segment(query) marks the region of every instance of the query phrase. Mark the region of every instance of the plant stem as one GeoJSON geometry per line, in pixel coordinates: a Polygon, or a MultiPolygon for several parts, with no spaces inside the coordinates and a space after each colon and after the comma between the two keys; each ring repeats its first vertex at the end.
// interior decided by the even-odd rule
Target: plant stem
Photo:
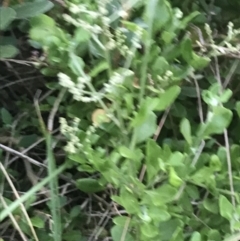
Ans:
{"type": "MultiPolygon", "coordinates": [[[[53,231],[54,241],[61,241],[62,239],[62,231],[61,218],[61,214],[60,210],[61,206],[59,195],[58,186],[58,180],[57,176],[53,178],[49,181],[51,200],[50,198],[51,204],[51,210],[53,221],[53,231]]],[[[48,172],[48,176],[52,175],[56,169],[56,164],[52,149],[52,137],[51,133],[48,133],[46,137],[47,152],[48,172]]]]}
{"type": "Polygon", "coordinates": [[[150,0],[147,4],[147,20],[148,29],[147,33],[148,33],[147,39],[145,45],[146,49],[145,50],[145,54],[143,59],[143,63],[141,69],[140,88],[139,99],[140,105],[142,102],[144,97],[146,85],[148,64],[150,57],[150,53],[152,40],[153,28],[153,22],[155,14],[155,10],[158,2],[157,0],[150,0]]]}

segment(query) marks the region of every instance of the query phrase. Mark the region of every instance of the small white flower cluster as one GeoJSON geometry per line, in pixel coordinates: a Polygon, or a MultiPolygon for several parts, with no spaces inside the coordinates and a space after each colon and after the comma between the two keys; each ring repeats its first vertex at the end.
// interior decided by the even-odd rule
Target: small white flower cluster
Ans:
{"type": "Polygon", "coordinates": [[[128,46],[125,44],[126,40],[126,35],[124,35],[124,33],[125,29],[123,28],[119,28],[115,31],[116,37],[116,46],[119,50],[122,55],[124,56],[128,55],[130,50],[128,46]]]}
{"type": "Polygon", "coordinates": [[[232,22],[229,22],[228,26],[228,30],[227,39],[229,40],[233,39],[234,35],[234,29],[233,28],[234,26],[232,22]]]}
{"type": "Polygon", "coordinates": [[[114,93],[117,87],[123,84],[123,83],[126,78],[134,75],[134,72],[128,69],[125,69],[121,74],[117,72],[114,72],[112,77],[110,78],[109,83],[105,83],[104,86],[105,87],[104,89],[105,93],[114,93]]]}
{"type": "Polygon", "coordinates": [[[128,16],[127,10],[126,12],[124,9],[120,9],[118,12],[118,14],[121,18],[126,19],[128,16]]]}
{"type": "Polygon", "coordinates": [[[89,126],[88,130],[86,132],[86,137],[85,141],[88,143],[91,143],[90,138],[92,135],[93,134],[96,132],[96,127],[94,126],[89,126]]]}
{"type": "Polygon", "coordinates": [[[138,26],[136,31],[133,33],[135,34],[132,40],[132,43],[135,48],[139,49],[143,48],[142,47],[140,43],[143,33],[143,29],[142,28],[138,26]]]}
{"type": "Polygon", "coordinates": [[[103,99],[103,93],[97,92],[99,93],[94,93],[94,95],[90,92],[85,91],[85,85],[91,81],[91,78],[88,76],[84,77],[80,77],[77,79],[77,83],[74,83],[71,79],[70,77],[63,73],[59,73],[58,76],[59,80],[59,84],[64,87],[68,89],[68,91],[72,94],[74,99],[78,101],[87,102],[98,102],[102,97],[103,99]]]}
{"type": "Polygon", "coordinates": [[[240,29],[234,29],[234,24],[231,22],[229,22],[228,27],[228,32],[226,41],[230,41],[234,39],[236,36],[240,34],[240,29]]]}
{"type": "Polygon", "coordinates": [[[117,47],[116,42],[114,39],[114,35],[110,32],[109,28],[110,27],[105,25],[105,28],[104,33],[108,40],[108,42],[106,44],[106,49],[111,50],[115,49],[117,47]]]}
{"type": "MultiPolygon", "coordinates": [[[[109,40],[107,48],[110,49],[118,48],[121,54],[126,57],[127,56],[131,56],[134,54],[130,47],[129,48],[126,44],[126,36],[124,33],[130,31],[125,28],[121,27],[115,31],[116,40],[113,39],[113,35],[111,34],[107,37],[109,37],[109,40]]],[[[132,46],[137,49],[141,49],[142,48],[141,44],[140,44],[143,33],[143,29],[139,26],[137,26],[137,28],[132,39],[131,40],[132,46]]]]}
{"type": "Polygon", "coordinates": [[[105,15],[105,17],[108,13],[107,6],[107,4],[111,2],[111,0],[100,0],[102,1],[98,1],[98,8],[99,12],[101,15],[105,15]]]}
{"type": "Polygon", "coordinates": [[[183,12],[178,8],[176,9],[175,10],[175,16],[177,19],[181,19],[183,16],[183,12]]]}
{"type": "Polygon", "coordinates": [[[98,18],[101,15],[95,11],[91,11],[87,9],[87,7],[83,4],[78,5],[71,3],[70,2],[69,10],[71,13],[76,14],[83,13],[87,14],[93,18],[94,19],[98,18]]]}
{"type": "Polygon", "coordinates": [[[81,20],[83,19],[78,18],[74,19],[74,18],[67,14],[64,14],[62,15],[65,21],[68,22],[76,27],[80,27],[83,28],[83,29],[88,31],[93,34],[98,34],[102,33],[102,28],[99,26],[95,24],[93,25],[91,25],[85,21],[81,20]]]}
{"type": "Polygon", "coordinates": [[[80,119],[76,118],[74,118],[72,125],[73,126],[69,126],[65,118],[60,118],[60,130],[62,134],[66,137],[68,141],[67,144],[64,149],[65,149],[65,151],[72,154],[77,153],[78,150],[84,146],[80,143],[79,137],[78,139],[77,135],[80,129],[78,128],[80,121],[80,119]]]}
{"type": "Polygon", "coordinates": [[[214,45],[215,43],[215,41],[213,39],[212,31],[209,25],[210,24],[205,24],[205,30],[208,36],[210,43],[214,45]]]}
{"type": "Polygon", "coordinates": [[[71,79],[70,77],[63,73],[59,73],[58,76],[59,80],[59,84],[65,88],[69,88],[68,89],[74,88],[75,84],[71,79]]]}
{"type": "Polygon", "coordinates": [[[173,75],[173,74],[174,73],[169,70],[167,70],[164,75],[163,77],[158,75],[157,78],[161,83],[170,81],[173,75]]]}
{"type": "Polygon", "coordinates": [[[234,44],[234,47],[231,43],[232,39],[233,41],[235,37],[240,34],[240,29],[233,29],[234,26],[232,22],[229,22],[228,27],[228,31],[227,36],[223,42],[225,46],[215,44],[215,41],[213,40],[212,31],[209,25],[207,24],[205,24],[205,28],[206,32],[208,35],[211,45],[212,51],[211,55],[213,56],[228,55],[235,55],[239,56],[240,48],[240,44],[234,44]]]}

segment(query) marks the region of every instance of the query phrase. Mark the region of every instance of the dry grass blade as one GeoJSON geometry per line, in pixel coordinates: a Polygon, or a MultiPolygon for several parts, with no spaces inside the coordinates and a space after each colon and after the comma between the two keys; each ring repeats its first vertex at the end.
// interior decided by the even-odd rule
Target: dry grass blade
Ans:
{"type": "MultiPolygon", "coordinates": [[[[3,165],[2,164],[1,162],[0,164],[0,168],[2,171],[10,186],[15,196],[19,201],[20,197],[15,187],[10,178],[3,165]]],[[[20,206],[23,213],[26,219],[32,233],[35,240],[38,241],[39,241],[37,236],[30,219],[26,210],[23,204],[21,202],[20,205],[18,206],[20,206]]]]}
{"type": "MultiPolygon", "coordinates": [[[[16,229],[17,230],[24,241],[28,241],[27,237],[25,235],[21,230],[21,229],[18,224],[18,223],[12,214],[9,214],[9,216],[12,222],[16,229]]],[[[0,197],[1,201],[4,207],[4,208],[8,208],[8,207],[3,197],[1,195],[0,197]]]]}

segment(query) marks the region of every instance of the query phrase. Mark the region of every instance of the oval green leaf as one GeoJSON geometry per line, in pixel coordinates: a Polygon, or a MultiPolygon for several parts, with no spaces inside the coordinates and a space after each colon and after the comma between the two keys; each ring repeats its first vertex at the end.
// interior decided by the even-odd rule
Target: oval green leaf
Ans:
{"type": "Polygon", "coordinates": [[[14,19],[16,17],[16,13],[12,8],[6,7],[0,7],[0,30],[2,30],[6,29],[9,25],[14,19]]]}

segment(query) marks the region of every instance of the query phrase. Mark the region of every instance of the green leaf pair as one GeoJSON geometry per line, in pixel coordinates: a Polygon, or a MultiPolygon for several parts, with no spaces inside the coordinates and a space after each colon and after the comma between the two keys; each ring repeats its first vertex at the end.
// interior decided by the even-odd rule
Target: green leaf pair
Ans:
{"type": "MultiPolygon", "coordinates": [[[[15,19],[24,19],[33,17],[45,12],[49,11],[54,5],[51,1],[45,0],[40,0],[42,1],[32,2],[27,2],[13,6],[14,7],[0,7],[0,30],[6,30],[15,19]]],[[[6,45],[0,45],[0,59],[12,58],[16,56],[19,52],[19,51],[14,45],[10,45],[8,44],[6,45]]]]}
{"type": "Polygon", "coordinates": [[[198,70],[205,68],[210,62],[210,58],[202,56],[200,56],[195,53],[194,52],[192,48],[192,43],[190,39],[186,37],[182,42],[181,45],[181,50],[182,56],[187,63],[195,69],[198,70]]]}

